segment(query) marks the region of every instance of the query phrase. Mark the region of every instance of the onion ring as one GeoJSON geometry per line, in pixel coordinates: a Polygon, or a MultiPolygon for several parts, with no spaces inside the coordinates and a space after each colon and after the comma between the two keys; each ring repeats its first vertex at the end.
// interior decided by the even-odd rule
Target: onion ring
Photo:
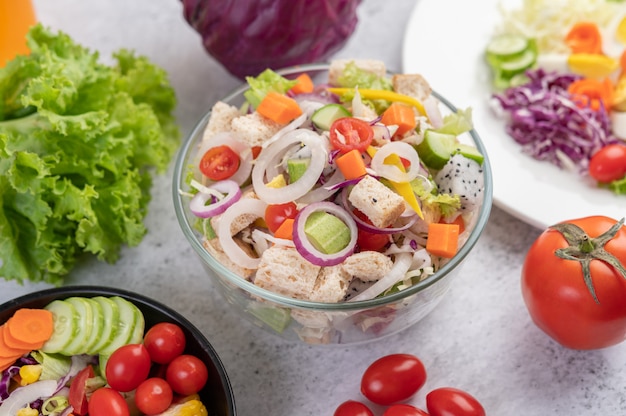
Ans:
{"type": "Polygon", "coordinates": [[[197,187],[199,192],[191,199],[189,207],[193,214],[201,218],[209,218],[221,214],[241,198],[242,192],[237,183],[231,180],[223,180],[212,184],[208,186],[197,187]],[[221,194],[226,193],[226,196],[220,199],[216,202],[209,205],[205,205],[210,198],[215,196],[214,190],[221,194]]]}
{"type": "Polygon", "coordinates": [[[419,157],[414,147],[405,142],[393,141],[381,146],[371,160],[371,167],[378,175],[395,182],[409,182],[417,177],[420,167],[419,157]],[[408,172],[402,172],[397,166],[384,163],[385,159],[389,156],[395,154],[407,160],[411,163],[408,172]]]}
{"type": "Polygon", "coordinates": [[[260,258],[252,258],[240,248],[234,240],[231,234],[231,225],[234,220],[241,215],[246,214],[252,214],[263,218],[267,204],[261,200],[250,198],[245,198],[238,201],[225,211],[220,219],[217,229],[218,238],[224,252],[230,259],[230,260],[243,267],[251,269],[256,269],[260,261],[260,258]]]}

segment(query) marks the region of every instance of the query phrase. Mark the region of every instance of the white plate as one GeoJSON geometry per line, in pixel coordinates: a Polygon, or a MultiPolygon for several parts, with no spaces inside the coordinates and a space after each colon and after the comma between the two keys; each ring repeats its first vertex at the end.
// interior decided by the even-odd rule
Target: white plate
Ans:
{"type": "MultiPolygon", "coordinates": [[[[562,171],[547,162],[539,162],[521,153],[521,148],[505,133],[504,123],[493,116],[488,106],[488,101],[491,93],[489,69],[484,61],[484,49],[500,17],[497,7],[498,0],[418,0],[408,23],[403,46],[403,71],[407,73],[420,73],[428,80],[432,87],[459,108],[472,107],[475,129],[485,144],[494,175],[494,204],[516,217],[534,226],[542,229],[562,221],[592,215],[605,215],[618,220],[626,215],[626,196],[618,196],[607,190],[598,188],[590,181],[583,180],[574,173],[562,171]]],[[[510,0],[504,3],[506,7],[511,7],[510,0]]]]}

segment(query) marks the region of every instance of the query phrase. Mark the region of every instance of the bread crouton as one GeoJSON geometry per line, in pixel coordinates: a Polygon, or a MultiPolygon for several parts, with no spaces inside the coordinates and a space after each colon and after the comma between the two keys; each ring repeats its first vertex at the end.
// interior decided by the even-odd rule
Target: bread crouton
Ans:
{"type": "Polygon", "coordinates": [[[392,84],[395,92],[415,98],[422,102],[432,94],[432,88],[423,76],[418,74],[396,74],[392,76],[392,84]]]}
{"type": "MultiPolygon", "coordinates": [[[[212,238],[214,239],[204,241],[203,245],[205,248],[217,261],[236,274],[247,280],[254,274],[254,270],[243,267],[233,262],[223,250],[218,238],[212,238]]],[[[234,240],[240,248],[246,252],[251,257],[257,256],[252,247],[238,239],[235,238],[234,240]]]]}
{"type": "Polygon", "coordinates": [[[263,116],[256,112],[253,113],[239,116],[233,119],[231,123],[231,130],[239,135],[242,141],[252,147],[257,146],[261,146],[265,141],[269,139],[284,126],[273,121],[263,116]]]}
{"type": "Polygon", "coordinates": [[[348,197],[353,206],[366,215],[373,225],[380,228],[384,228],[393,224],[396,220],[404,211],[406,206],[403,198],[399,195],[391,190],[373,177],[366,174],[353,188],[348,197]]]}
{"type": "Polygon", "coordinates": [[[233,119],[241,115],[241,114],[238,108],[225,103],[219,100],[212,108],[209,120],[203,134],[203,143],[215,135],[222,132],[227,132],[231,130],[231,123],[233,119]]]}
{"type": "Polygon", "coordinates": [[[280,246],[273,246],[263,252],[254,280],[254,284],[267,290],[287,296],[299,299],[308,299],[313,291],[321,267],[314,265],[302,258],[295,248],[280,246]]]}
{"type": "MultiPolygon", "coordinates": [[[[231,228],[230,229],[232,237],[237,234],[252,224],[257,218],[257,216],[253,214],[244,214],[237,217],[231,224],[231,228]]],[[[211,227],[216,231],[219,227],[219,222],[222,217],[222,214],[210,218],[211,227]]],[[[259,199],[255,192],[252,190],[243,193],[241,197],[243,199],[247,198],[254,199],[259,199]]]]}
{"type": "Polygon", "coordinates": [[[353,254],[346,259],[341,265],[342,269],[348,274],[365,282],[372,281],[377,281],[389,273],[393,266],[393,262],[387,255],[374,251],[365,251],[353,254]]]}
{"type": "Polygon", "coordinates": [[[380,77],[386,76],[386,67],[383,61],[368,59],[339,59],[331,61],[329,68],[328,79],[329,84],[335,86],[340,85],[339,79],[342,75],[347,64],[351,62],[354,62],[358,68],[373,73],[380,77]]]}
{"type": "Polygon", "coordinates": [[[318,276],[312,293],[308,300],[329,303],[336,303],[342,300],[345,296],[353,276],[344,270],[340,265],[323,267],[318,276]]]}

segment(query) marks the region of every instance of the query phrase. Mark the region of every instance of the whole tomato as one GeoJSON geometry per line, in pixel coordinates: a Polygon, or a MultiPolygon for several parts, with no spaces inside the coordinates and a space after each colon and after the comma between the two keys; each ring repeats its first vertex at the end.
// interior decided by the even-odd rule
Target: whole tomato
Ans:
{"type": "Polygon", "coordinates": [[[386,409],[382,416],[430,416],[426,412],[420,409],[408,404],[396,404],[391,406],[386,409]]]}
{"type": "Polygon", "coordinates": [[[374,416],[372,412],[365,404],[358,401],[352,400],[347,400],[339,405],[332,416],[374,416]]]}
{"type": "Polygon", "coordinates": [[[380,358],[375,361],[367,368],[362,377],[361,382],[361,391],[364,396],[374,403],[381,405],[388,405],[405,400],[413,396],[425,383],[427,377],[425,368],[422,362],[416,357],[410,354],[391,354],[380,358]]]}
{"type": "Polygon", "coordinates": [[[603,348],[622,342],[626,337],[626,253],[626,229],[623,218],[620,222],[604,216],[590,216],[557,224],[544,231],[530,247],[523,265],[521,283],[522,295],[532,319],[539,328],[565,347],[582,350],[603,348]]]}
{"type": "Polygon", "coordinates": [[[483,407],[475,397],[464,391],[459,389],[448,387],[442,387],[433,390],[426,395],[426,403],[428,411],[430,416],[485,416],[486,413],[483,407]]]}

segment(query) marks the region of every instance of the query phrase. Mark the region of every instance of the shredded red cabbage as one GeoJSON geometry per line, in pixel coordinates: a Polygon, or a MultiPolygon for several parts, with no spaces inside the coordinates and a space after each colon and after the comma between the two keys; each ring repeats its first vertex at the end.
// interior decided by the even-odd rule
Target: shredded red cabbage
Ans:
{"type": "Polygon", "coordinates": [[[604,108],[595,111],[588,107],[580,108],[567,91],[569,84],[582,77],[572,74],[563,74],[537,69],[526,72],[529,82],[519,86],[509,88],[503,92],[492,95],[492,103],[496,111],[507,116],[506,132],[517,142],[522,145],[522,151],[536,159],[550,162],[561,168],[569,168],[567,159],[573,163],[573,167],[581,174],[586,174],[590,157],[599,149],[618,140],[612,132],[608,110],[604,108]]]}

